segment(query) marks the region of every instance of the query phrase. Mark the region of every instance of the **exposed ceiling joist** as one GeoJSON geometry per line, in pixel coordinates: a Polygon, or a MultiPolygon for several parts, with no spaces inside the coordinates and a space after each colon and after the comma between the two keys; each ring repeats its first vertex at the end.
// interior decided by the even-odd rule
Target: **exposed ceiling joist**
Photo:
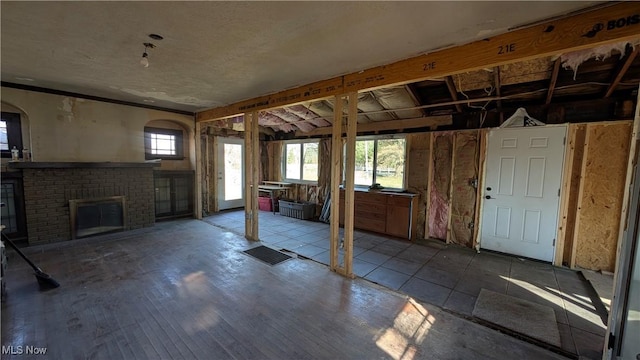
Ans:
{"type": "MultiPolygon", "coordinates": [[[[406,84],[405,87],[406,90],[416,106],[420,105],[420,102],[417,97],[412,85],[410,84],[406,84]]],[[[420,109],[420,111],[424,117],[425,116],[427,115],[425,111],[422,109],[420,109]]]]}
{"type": "Polygon", "coordinates": [[[494,81],[494,85],[496,93],[496,95],[498,99],[496,103],[500,119],[500,124],[502,124],[504,120],[504,117],[502,111],[501,89],[500,72],[500,67],[494,67],[493,69],[494,81]]]}
{"type": "MultiPolygon", "coordinates": [[[[446,84],[449,92],[453,101],[458,101],[458,95],[452,76],[446,76],[445,79],[446,84]]],[[[455,105],[454,103],[457,112],[460,113],[463,111],[462,106],[461,104],[457,103],[455,105]]]]}
{"type": "Polygon", "coordinates": [[[640,25],[625,22],[624,26],[610,28],[604,25],[613,20],[631,18],[640,12],[640,6],[635,2],[623,2],[595,10],[547,22],[471,43],[418,56],[393,63],[317,82],[269,95],[243,101],[230,105],[203,111],[197,114],[197,122],[214,120],[247,112],[275,108],[316,99],[395,84],[401,84],[430,78],[447,76],[451,74],[507,64],[519,60],[524,60],[592,47],[621,40],[637,38],[640,25]]]}
{"type": "Polygon", "coordinates": [[[618,85],[637,56],[640,49],[640,46],[636,46],[634,50],[630,53],[628,53],[627,57],[622,66],[618,70],[615,74],[611,83],[605,93],[604,98],[608,98],[613,92],[618,85]]]}
{"type": "Polygon", "coordinates": [[[557,58],[554,63],[554,65],[548,89],[545,103],[546,105],[550,104],[557,81],[561,63],[561,58],[557,58]]]}
{"type": "MultiPolygon", "coordinates": [[[[453,121],[451,115],[441,115],[439,116],[432,116],[413,119],[393,120],[359,124],[357,126],[357,133],[384,131],[410,129],[414,128],[433,127],[451,125],[453,121]]],[[[332,127],[326,127],[322,128],[318,128],[309,132],[296,131],[296,137],[330,135],[332,132],[332,127]]],[[[343,127],[343,135],[346,131],[346,127],[343,127]]]]}

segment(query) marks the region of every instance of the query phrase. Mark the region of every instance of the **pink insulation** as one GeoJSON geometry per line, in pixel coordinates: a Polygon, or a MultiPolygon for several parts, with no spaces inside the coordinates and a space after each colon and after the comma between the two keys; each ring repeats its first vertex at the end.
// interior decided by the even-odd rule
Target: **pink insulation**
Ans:
{"type": "Polygon", "coordinates": [[[296,126],[303,132],[308,132],[315,129],[316,127],[313,125],[305,121],[300,121],[292,124],[296,126]]]}
{"type": "Polygon", "coordinates": [[[429,237],[446,240],[447,236],[448,217],[449,209],[449,202],[445,197],[433,188],[430,195],[429,212],[429,237]]]}
{"type": "Polygon", "coordinates": [[[428,209],[429,215],[429,237],[446,240],[447,238],[448,219],[450,208],[450,189],[452,160],[453,132],[441,132],[443,133],[434,134],[433,139],[432,169],[431,180],[432,181],[431,192],[429,196],[430,201],[428,209]]]}
{"type": "Polygon", "coordinates": [[[267,112],[265,113],[261,113],[259,117],[259,125],[264,126],[271,126],[285,124],[287,123],[279,117],[267,112]]]}
{"type": "Polygon", "coordinates": [[[285,121],[290,123],[294,123],[298,122],[302,120],[302,118],[293,113],[286,111],[288,110],[282,109],[274,109],[269,111],[269,114],[270,113],[281,118],[285,121]]]}

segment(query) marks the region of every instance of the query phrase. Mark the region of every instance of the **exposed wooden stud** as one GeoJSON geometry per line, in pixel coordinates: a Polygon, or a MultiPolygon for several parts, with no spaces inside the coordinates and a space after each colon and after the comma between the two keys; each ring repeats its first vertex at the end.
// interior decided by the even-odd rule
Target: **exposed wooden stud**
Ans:
{"type": "Polygon", "coordinates": [[[245,133],[244,142],[245,147],[244,151],[245,187],[245,237],[250,240],[259,241],[258,230],[258,164],[259,156],[257,156],[259,150],[258,145],[257,112],[244,114],[245,133]]]}
{"type": "MultiPolygon", "coordinates": [[[[579,228],[580,226],[580,209],[583,201],[584,187],[584,181],[581,180],[578,192],[577,212],[574,227],[574,231],[572,243],[572,247],[570,263],[570,268],[575,268],[576,257],[577,253],[579,228]]],[[[589,124],[585,131],[584,154],[580,173],[582,178],[584,177],[587,165],[588,146],[590,141],[590,137],[589,124]]]]}
{"type": "Polygon", "coordinates": [[[252,177],[252,188],[251,186],[252,194],[252,227],[253,240],[258,241],[259,239],[259,206],[258,202],[259,190],[258,192],[259,179],[260,157],[259,152],[260,148],[259,141],[259,131],[258,112],[251,112],[252,121],[251,125],[252,129],[252,136],[251,140],[252,144],[252,163],[251,165],[253,170],[252,177]]]}
{"type": "Polygon", "coordinates": [[[356,91],[348,95],[348,110],[347,125],[346,148],[345,183],[345,207],[344,244],[343,248],[344,252],[344,271],[343,275],[347,277],[353,277],[353,241],[354,219],[354,194],[355,186],[354,182],[355,168],[355,150],[356,136],[358,95],[356,91]]]}
{"type": "Polygon", "coordinates": [[[504,121],[504,115],[502,111],[501,88],[500,72],[500,68],[501,67],[497,66],[493,68],[494,81],[494,85],[496,92],[496,94],[498,98],[496,103],[497,105],[497,109],[499,116],[499,121],[501,125],[504,121]]]}
{"type": "Polygon", "coordinates": [[[195,173],[194,210],[196,219],[202,219],[202,208],[203,204],[202,197],[202,174],[203,168],[202,163],[202,145],[201,134],[202,124],[196,122],[195,125],[195,173]]]}
{"type": "MultiPolygon", "coordinates": [[[[438,116],[431,116],[422,118],[382,121],[362,124],[358,124],[357,131],[361,133],[365,132],[388,131],[395,130],[416,128],[451,125],[453,120],[451,115],[440,115],[438,116]]],[[[296,131],[296,136],[313,136],[328,135],[332,133],[332,127],[323,127],[307,132],[296,131]]]]}
{"type": "MultiPolygon", "coordinates": [[[[638,151],[640,139],[640,86],[639,86],[636,105],[635,115],[633,123],[631,138],[630,142],[625,183],[625,187],[622,204],[620,228],[618,242],[618,246],[621,243],[624,231],[627,229],[627,214],[629,210],[630,190],[634,180],[633,177],[633,169],[638,163],[638,151]]],[[[635,179],[635,181],[640,181],[640,179],[635,179]]],[[[617,254],[619,254],[619,247],[617,254]]]]}
{"type": "Polygon", "coordinates": [[[564,159],[564,166],[562,178],[562,186],[560,203],[559,224],[556,239],[556,244],[553,264],[556,266],[562,266],[563,257],[567,233],[567,222],[569,207],[569,201],[572,178],[572,172],[574,161],[574,150],[577,130],[577,126],[569,123],[565,146],[564,159]]]}
{"type": "Polygon", "coordinates": [[[340,243],[339,232],[340,191],[342,155],[342,141],[341,137],[342,131],[343,105],[341,96],[336,96],[334,104],[334,120],[332,125],[333,133],[332,131],[331,172],[331,187],[330,240],[330,269],[337,272],[339,267],[339,247],[340,243]]]}
{"type": "Polygon", "coordinates": [[[448,244],[452,242],[452,225],[453,201],[453,197],[452,195],[454,183],[453,184],[454,177],[454,173],[456,158],[456,151],[455,146],[458,132],[454,132],[451,136],[451,145],[452,143],[451,152],[451,164],[449,184],[448,190],[449,208],[447,221],[446,236],[445,242],[448,244]]]}
{"type": "Polygon", "coordinates": [[[212,149],[211,148],[211,138],[206,132],[200,135],[202,138],[204,143],[203,146],[203,161],[202,165],[203,171],[202,170],[203,178],[203,185],[202,187],[204,191],[202,195],[203,201],[206,197],[206,204],[203,204],[203,212],[210,213],[211,211],[211,198],[210,193],[211,183],[213,180],[211,176],[210,176],[212,168],[211,153],[212,149]]]}
{"type": "Polygon", "coordinates": [[[403,60],[393,63],[305,85],[273,94],[258,97],[218,108],[202,111],[197,114],[197,122],[209,121],[241,114],[247,111],[257,111],[280,107],[349,92],[367,90],[385,86],[412,82],[485,68],[578,50],[638,37],[638,25],[634,24],[598,32],[589,37],[584,35],[593,30],[594,24],[605,24],[612,19],[626,18],[638,14],[638,5],[634,2],[622,2],[610,6],[546,22],[452,48],[445,49],[403,60]]]}
{"type": "Polygon", "coordinates": [[[545,103],[547,106],[551,102],[557,81],[561,63],[561,59],[559,58],[555,60],[554,65],[551,76],[550,83],[548,88],[547,95],[545,103]]]}
{"type": "Polygon", "coordinates": [[[474,219],[473,242],[473,246],[478,252],[480,248],[480,235],[482,215],[482,197],[484,186],[486,166],[486,158],[488,134],[488,129],[481,129],[479,132],[479,137],[478,142],[479,146],[478,157],[478,182],[476,196],[476,205],[474,219]]]}
{"type": "Polygon", "coordinates": [[[210,200],[212,203],[214,212],[220,212],[218,201],[218,190],[217,192],[219,182],[218,179],[218,174],[221,170],[220,168],[223,164],[218,163],[219,149],[218,151],[219,141],[219,136],[212,136],[213,140],[213,151],[211,172],[211,176],[213,180],[211,186],[209,190],[212,195],[210,196],[210,200]]]}
{"type": "Polygon", "coordinates": [[[428,177],[427,186],[427,194],[425,214],[425,233],[424,238],[429,240],[429,214],[431,202],[432,180],[432,173],[434,169],[433,162],[434,140],[434,133],[432,132],[428,134],[430,135],[429,143],[428,166],[428,173],[425,175],[428,177]]]}
{"type": "MultiPolygon", "coordinates": [[[[453,79],[453,77],[449,75],[445,77],[445,82],[449,92],[453,101],[456,102],[458,101],[458,94],[453,79]]],[[[463,111],[462,105],[458,103],[455,103],[454,105],[458,113],[462,113],[463,111]]]]}
{"type": "Polygon", "coordinates": [[[636,46],[632,52],[627,55],[626,59],[623,64],[616,72],[610,85],[605,93],[604,98],[610,97],[613,92],[620,82],[637,56],[639,51],[640,51],[640,47],[636,46]]]}

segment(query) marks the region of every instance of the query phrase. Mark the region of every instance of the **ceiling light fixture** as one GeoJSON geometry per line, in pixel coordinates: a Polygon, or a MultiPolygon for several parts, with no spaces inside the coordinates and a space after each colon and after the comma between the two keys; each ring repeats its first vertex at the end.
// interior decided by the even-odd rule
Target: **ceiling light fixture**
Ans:
{"type": "Polygon", "coordinates": [[[145,68],[149,66],[149,63],[147,49],[151,49],[155,48],[155,45],[151,43],[143,43],[144,47],[145,47],[144,51],[142,55],[142,59],[140,60],[140,64],[145,67],[145,68]]]}

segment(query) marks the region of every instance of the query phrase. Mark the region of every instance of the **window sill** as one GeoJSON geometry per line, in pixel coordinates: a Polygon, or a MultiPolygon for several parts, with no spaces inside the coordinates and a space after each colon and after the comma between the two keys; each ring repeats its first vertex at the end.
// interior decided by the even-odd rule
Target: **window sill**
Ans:
{"type": "Polygon", "coordinates": [[[155,155],[145,154],[145,160],[183,160],[186,158],[183,156],[161,156],[155,155]]]}

